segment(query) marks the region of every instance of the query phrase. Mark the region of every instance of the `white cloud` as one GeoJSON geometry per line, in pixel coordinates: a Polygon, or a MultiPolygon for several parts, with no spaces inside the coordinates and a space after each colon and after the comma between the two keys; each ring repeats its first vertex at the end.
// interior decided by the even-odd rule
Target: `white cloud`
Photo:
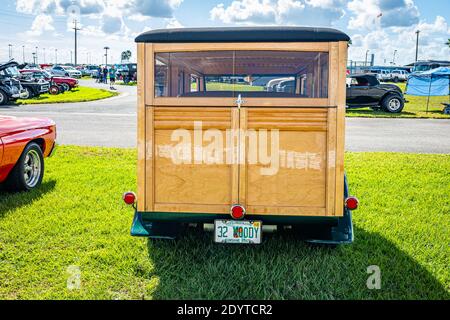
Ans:
{"type": "Polygon", "coordinates": [[[448,23],[445,18],[441,16],[437,16],[434,22],[430,23],[422,21],[416,25],[408,27],[402,27],[380,28],[369,32],[365,34],[357,34],[352,36],[352,40],[353,44],[350,48],[350,58],[353,60],[364,61],[366,50],[370,50],[370,52],[375,54],[377,64],[392,63],[394,51],[397,50],[396,61],[399,64],[406,64],[414,61],[415,58],[416,30],[420,30],[419,59],[448,59],[450,51],[444,44],[446,40],[450,37],[450,32],[448,23]]]}
{"type": "Polygon", "coordinates": [[[150,18],[150,17],[142,15],[143,14],[134,14],[130,16],[127,18],[133,21],[140,22],[144,22],[149,20],[150,18]]]}
{"type": "Polygon", "coordinates": [[[228,7],[223,4],[216,5],[210,12],[210,18],[213,20],[218,20],[224,23],[249,24],[281,24],[304,25],[332,25],[344,15],[344,0],[234,0],[228,7]]]}
{"type": "Polygon", "coordinates": [[[41,14],[37,16],[36,17],[33,22],[30,30],[26,32],[27,35],[32,36],[39,36],[48,31],[54,31],[55,29],[53,25],[53,19],[50,15],[41,14]]]}
{"type": "Polygon", "coordinates": [[[352,14],[348,25],[349,29],[359,29],[363,28],[370,29],[381,27],[385,28],[390,27],[407,27],[419,23],[419,12],[413,1],[414,0],[353,0],[346,5],[348,9],[352,14]]]}
{"type": "Polygon", "coordinates": [[[182,28],[184,27],[176,18],[172,18],[170,19],[166,19],[167,22],[166,27],[167,28],[182,28]]]}

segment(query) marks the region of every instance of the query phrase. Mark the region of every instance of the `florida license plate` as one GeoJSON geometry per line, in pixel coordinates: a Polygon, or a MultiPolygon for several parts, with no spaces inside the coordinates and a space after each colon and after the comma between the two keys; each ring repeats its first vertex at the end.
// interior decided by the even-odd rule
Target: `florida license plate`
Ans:
{"type": "Polygon", "coordinates": [[[240,221],[236,220],[215,220],[215,233],[214,231],[215,242],[220,243],[226,243],[249,244],[260,244],[262,237],[262,223],[259,221],[252,221],[244,220],[240,221]]]}

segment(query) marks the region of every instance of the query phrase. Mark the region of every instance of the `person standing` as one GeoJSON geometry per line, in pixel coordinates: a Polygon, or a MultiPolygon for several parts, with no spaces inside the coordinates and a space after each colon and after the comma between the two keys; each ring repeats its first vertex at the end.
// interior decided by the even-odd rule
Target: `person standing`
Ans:
{"type": "Polygon", "coordinates": [[[106,85],[107,83],[108,69],[106,65],[103,70],[103,81],[106,85]]]}
{"type": "Polygon", "coordinates": [[[101,83],[103,78],[103,73],[102,73],[103,71],[101,65],[99,65],[96,71],[97,72],[96,77],[97,78],[96,81],[97,83],[101,83]]]}
{"type": "Polygon", "coordinates": [[[111,67],[109,71],[110,87],[111,90],[117,90],[114,87],[116,79],[116,70],[114,65],[112,66],[111,67]]]}

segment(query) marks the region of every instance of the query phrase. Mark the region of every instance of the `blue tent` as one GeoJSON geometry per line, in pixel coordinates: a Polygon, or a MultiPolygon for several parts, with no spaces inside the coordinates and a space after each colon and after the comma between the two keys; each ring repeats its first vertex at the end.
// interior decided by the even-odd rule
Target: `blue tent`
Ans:
{"type": "Polygon", "coordinates": [[[450,67],[439,67],[441,68],[434,69],[421,73],[415,73],[409,76],[407,84],[406,94],[420,96],[444,96],[450,94],[450,67]]]}

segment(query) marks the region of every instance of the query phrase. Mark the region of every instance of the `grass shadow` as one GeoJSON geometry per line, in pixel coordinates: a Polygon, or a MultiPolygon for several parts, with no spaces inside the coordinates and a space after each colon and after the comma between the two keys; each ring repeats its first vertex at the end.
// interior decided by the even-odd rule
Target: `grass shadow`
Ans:
{"type": "Polygon", "coordinates": [[[355,232],[357,238],[354,244],[335,248],[316,246],[305,243],[293,234],[281,233],[266,236],[263,244],[259,246],[227,245],[213,244],[210,233],[190,231],[177,241],[148,240],[148,255],[154,267],[153,273],[142,276],[159,278],[159,284],[153,293],[154,299],[450,299],[449,292],[434,278],[432,274],[388,240],[379,235],[357,228],[355,232]],[[381,290],[369,290],[366,285],[369,275],[366,269],[373,264],[379,266],[381,271],[381,290]]]}
{"type": "Polygon", "coordinates": [[[4,186],[0,185],[0,218],[3,218],[7,213],[18,209],[21,207],[29,205],[38,200],[48,193],[54,190],[56,184],[56,180],[44,181],[38,188],[31,191],[25,192],[10,192],[5,190],[4,186]]]}

